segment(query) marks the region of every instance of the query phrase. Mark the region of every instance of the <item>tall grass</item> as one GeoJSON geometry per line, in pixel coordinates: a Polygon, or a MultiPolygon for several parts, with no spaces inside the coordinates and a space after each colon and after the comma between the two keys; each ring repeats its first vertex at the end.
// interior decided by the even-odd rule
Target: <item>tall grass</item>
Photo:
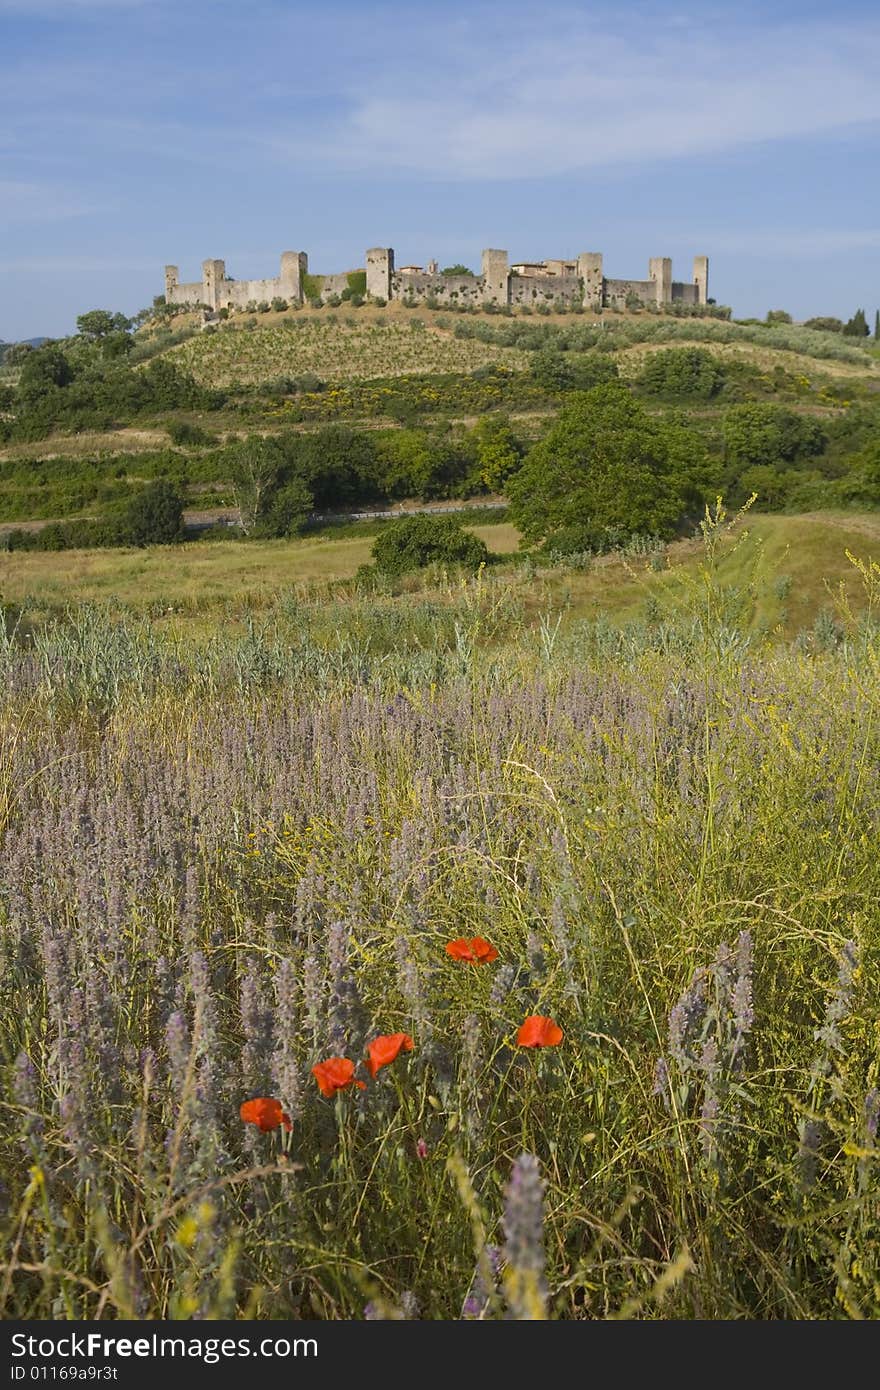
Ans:
{"type": "Polygon", "coordinates": [[[689,612],[628,634],[591,624],[561,635],[549,619],[528,638],[497,590],[467,590],[453,612],[423,613],[377,653],[353,627],[328,646],[294,605],[285,643],[256,625],[199,660],[141,626],[86,613],[22,646],[7,633],[0,741],[4,875],[0,899],[0,1058],[4,1079],[0,1172],[7,1212],[0,1298],[9,1317],[877,1317],[878,893],[880,638],[875,622],[880,570],[862,565],[869,609],[835,647],[768,646],[742,632],[717,576],[717,525],[710,524],[689,612]],[[359,1060],[372,1036],[405,1031],[415,1044],[365,1088],[322,1098],[309,1069],[331,1054],[359,1060]],[[240,1102],[263,1094],[281,1099],[293,1129],[263,1134],[239,1119],[240,1102]],[[566,1036],[543,1051],[516,1047],[517,1028],[528,1014],[552,1015],[566,1036]],[[445,943],[483,935],[499,956],[481,967],[449,959],[445,943]]]}

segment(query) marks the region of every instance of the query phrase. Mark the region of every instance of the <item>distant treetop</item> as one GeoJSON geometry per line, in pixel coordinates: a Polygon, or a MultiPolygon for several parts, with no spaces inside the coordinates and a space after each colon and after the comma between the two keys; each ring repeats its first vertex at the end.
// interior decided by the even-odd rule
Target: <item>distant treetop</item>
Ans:
{"type": "Polygon", "coordinates": [[[474,277],[474,272],[468,267],[462,264],[458,263],[442,269],[441,274],[445,276],[467,276],[474,277]]]}

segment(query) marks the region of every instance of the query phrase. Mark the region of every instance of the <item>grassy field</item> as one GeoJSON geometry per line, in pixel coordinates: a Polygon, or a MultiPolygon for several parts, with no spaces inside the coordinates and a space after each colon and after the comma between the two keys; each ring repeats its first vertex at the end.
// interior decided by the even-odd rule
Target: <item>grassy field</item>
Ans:
{"type": "MultiPolygon", "coordinates": [[[[280,590],[353,578],[359,567],[369,563],[374,534],[369,523],[362,527],[352,526],[350,535],[260,542],[213,541],[165,547],[0,554],[0,591],[7,601],[21,602],[26,594],[50,604],[110,599],[135,608],[169,605],[182,612],[234,602],[270,603],[280,590]]],[[[519,534],[508,524],[471,527],[493,553],[505,553],[516,549],[519,534]]]]}
{"type": "MultiPolygon", "coordinates": [[[[431,593],[283,599],[261,621],[233,622],[218,609],[209,643],[195,646],[185,629],[88,606],[0,645],[0,813],[5,871],[0,889],[0,1179],[3,1190],[0,1314],[8,1318],[876,1319],[880,1315],[878,1247],[880,1060],[877,821],[880,816],[880,568],[864,568],[862,619],[842,617],[840,634],[790,645],[766,642],[742,602],[751,545],[709,525],[686,584],[648,566],[632,582],[657,574],[659,605],[636,626],[581,619],[560,627],[576,572],[557,573],[554,605],[532,623],[521,588],[493,572],[431,593]]],[[[851,532],[817,517],[818,532],[839,556],[851,532]]],[[[797,561],[768,530],[763,547],[791,568],[797,561]]],[[[610,584],[615,560],[582,579],[610,584]]]]}
{"type": "MultiPolygon", "coordinates": [[[[360,566],[368,564],[375,526],[365,522],[308,540],[255,542],[215,541],[146,549],[0,553],[0,594],[9,602],[52,609],[79,602],[110,602],[140,611],[201,615],[236,605],[271,608],[280,593],[294,589],[320,603],[330,584],[353,580],[360,566]]],[[[880,514],[819,513],[802,516],[750,515],[744,530],[723,545],[719,569],[731,595],[738,595],[738,620],[748,628],[775,631],[788,637],[812,626],[822,611],[834,609],[842,583],[848,585],[857,610],[863,598],[845,551],[869,558],[880,556],[880,514]]],[[[660,567],[645,557],[605,556],[583,567],[493,568],[493,579],[517,593],[523,613],[535,625],[545,612],[558,611],[565,626],[580,619],[638,620],[660,604],[674,610],[688,602],[699,567],[699,543],[682,540],[666,546],[660,567]]],[[[505,523],[471,527],[495,556],[517,558],[519,535],[512,525],[505,523]]],[[[431,594],[437,586],[436,575],[410,580],[405,588],[431,594]]]]}

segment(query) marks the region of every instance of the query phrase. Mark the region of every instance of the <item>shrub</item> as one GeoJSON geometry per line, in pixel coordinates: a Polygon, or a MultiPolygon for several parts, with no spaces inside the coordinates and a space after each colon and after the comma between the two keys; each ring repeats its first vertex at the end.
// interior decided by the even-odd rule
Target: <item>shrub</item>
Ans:
{"type": "Polygon", "coordinates": [[[588,390],[595,386],[618,377],[618,366],[607,356],[592,351],[577,356],[548,347],[535,353],[532,364],[532,375],[536,383],[546,390],[557,391],[588,390]]]}
{"type": "Polygon", "coordinates": [[[172,443],[179,446],[186,446],[207,445],[216,443],[216,439],[210,435],[200,427],[187,421],[172,421],[167,427],[167,432],[172,443]]]}
{"type": "Polygon", "coordinates": [[[843,321],[836,317],[824,316],[813,317],[805,321],[802,326],[816,331],[842,333],[844,326],[843,321]]]}
{"type": "Polygon", "coordinates": [[[653,354],[647,361],[638,379],[638,385],[649,394],[665,396],[679,396],[694,399],[707,400],[716,394],[724,384],[724,372],[722,364],[705,349],[697,348],[671,348],[653,354]]]}
{"type": "Polygon", "coordinates": [[[166,479],[159,479],[150,483],[131,498],[121,516],[120,542],[141,546],[152,544],[168,544],[183,539],[183,498],[178,488],[166,479]]]}
{"type": "Polygon", "coordinates": [[[451,516],[423,515],[409,517],[390,523],[374,542],[372,554],[375,565],[384,574],[398,576],[436,562],[461,565],[474,570],[488,561],[488,551],[483,541],[465,530],[457,519],[451,516]]]}
{"type": "Polygon", "coordinates": [[[736,466],[774,465],[781,461],[789,462],[795,459],[817,455],[823,451],[828,438],[821,425],[816,421],[775,405],[752,403],[733,406],[726,412],[722,426],[725,455],[728,462],[736,466]]]}

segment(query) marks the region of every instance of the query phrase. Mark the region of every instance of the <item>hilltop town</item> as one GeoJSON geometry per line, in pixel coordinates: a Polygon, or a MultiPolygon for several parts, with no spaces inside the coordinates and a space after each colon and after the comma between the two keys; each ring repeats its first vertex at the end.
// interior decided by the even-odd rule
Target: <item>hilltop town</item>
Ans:
{"type": "Polygon", "coordinates": [[[180,282],[178,265],[165,265],[165,301],[171,305],[203,307],[210,311],[251,307],[277,298],[296,305],[312,299],[324,302],[338,295],[359,293],[375,301],[431,302],[436,305],[579,305],[593,309],[621,309],[644,305],[707,305],[708,301],[708,256],[695,256],[690,281],[673,281],[670,257],[650,257],[646,280],[606,278],[601,252],[583,252],[573,259],[549,259],[538,262],[510,263],[507,250],[483,249],[479,276],[458,266],[441,271],[437,262],[396,267],[393,247],[375,247],[365,252],[365,266],[329,275],[310,275],[306,251],[283,251],[280,260],[280,274],[272,279],[238,280],[228,277],[224,259],[205,259],[200,281],[180,282]]]}

